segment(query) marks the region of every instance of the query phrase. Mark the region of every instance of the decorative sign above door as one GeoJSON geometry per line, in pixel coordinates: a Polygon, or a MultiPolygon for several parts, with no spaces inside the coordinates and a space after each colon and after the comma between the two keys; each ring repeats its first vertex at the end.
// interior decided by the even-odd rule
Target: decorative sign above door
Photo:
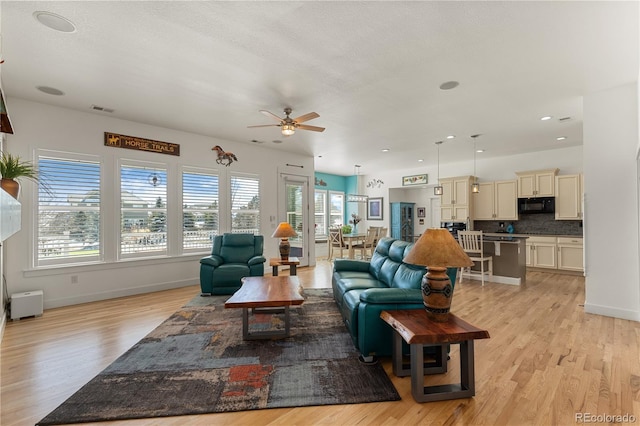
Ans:
{"type": "Polygon", "coordinates": [[[108,132],[104,132],[104,145],[107,146],[145,151],[178,156],[180,155],[180,144],[151,140],[137,137],[115,134],[108,132]]]}

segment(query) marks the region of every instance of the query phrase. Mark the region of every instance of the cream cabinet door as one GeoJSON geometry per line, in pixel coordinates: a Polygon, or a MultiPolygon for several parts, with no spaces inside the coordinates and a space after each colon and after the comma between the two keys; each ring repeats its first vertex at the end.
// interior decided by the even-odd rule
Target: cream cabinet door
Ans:
{"type": "Polygon", "coordinates": [[[526,266],[532,267],[533,265],[533,252],[534,248],[532,244],[528,242],[526,244],[526,266]]]}
{"type": "Polygon", "coordinates": [[[501,220],[518,220],[517,201],[517,180],[511,180],[509,181],[498,181],[494,183],[495,189],[494,188],[495,198],[495,218],[501,220]]]}
{"type": "Polygon", "coordinates": [[[557,245],[558,249],[558,269],[584,272],[583,242],[584,239],[576,237],[558,237],[558,241],[557,245]]]}
{"type": "Polygon", "coordinates": [[[582,184],[581,186],[582,177],[579,173],[574,175],[560,175],[555,177],[556,192],[555,211],[555,220],[582,220],[582,184]]]}
{"type": "Polygon", "coordinates": [[[495,201],[494,182],[479,183],[479,192],[471,195],[474,197],[474,220],[493,220],[495,217],[495,201]]]}
{"type": "Polygon", "coordinates": [[[453,192],[454,200],[454,204],[465,205],[469,205],[469,192],[470,180],[467,178],[463,179],[457,179],[453,181],[454,188],[453,192]]]}
{"type": "Polygon", "coordinates": [[[441,206],[441,221],[444,222],[449,222],[453,221],[454,213],[453,208],[450,204],[449,206],[441,206]]]}
{"type": "Polygon", "coordinates": [[[536,183],[536,197],[551,197],[555,196],[555,173],[551,172],[547,172],[545,173],[539,173],[535,175],[536,183]]]}
{"type": "Polygon", "coordinates": [[[518,175],[518,197],[521,198],[532,197],[535,195],[536,187],[536,181],[535,174],[531,174],[527,175],[518,175]]]}
{"type": "Polygon", "coordinates": [[[453,205],[454,201],[454,189],[453,180],[446,179],[441,179],[439,184],[443,187],[443,192],[441,196],[441,206],[453,205]]]}
{"type": "Polygon", "coordinates": [[[543,268],[548,268],[557,269],[556,244],[552,243],[535,243],[534,252],[533,266],[543,268]]]}

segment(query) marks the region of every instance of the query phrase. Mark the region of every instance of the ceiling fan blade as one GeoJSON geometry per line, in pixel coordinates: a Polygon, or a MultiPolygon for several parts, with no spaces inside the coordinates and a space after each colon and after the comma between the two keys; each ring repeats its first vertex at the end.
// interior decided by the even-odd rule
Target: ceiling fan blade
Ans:
{"type": "Polygon", "coordinates": [[[326,129],[322,127],[306,125],[302,124],[303,125],[298,125],[295,127],[301,129],[305,130],[309,130],[313,131],[322,132],[326,129]]]}
{"type": "Polygon", "coordinates": [[[302,123],[308,121],[312,119],[318,118],[319,116],[320,115],[315,112],[311,112],[296,118],[292,120],[295,122],[300,123],[302,123]]]}
{"type": "Polygon", "coordinates": [[[279,124],[269,124],[267,125],[251,125],[246,127],[250,128],[265,127],[271,127],[275,126],[277,127],[281,125],[279,124]]]}
{"type": "Polygon", "coordinates": [[[269,111],[265,110],[260,110],[260,112],[267,116],[272,118],[280,122],[281,121],[285,120],[281,118],[274,114],[269,111]]]}

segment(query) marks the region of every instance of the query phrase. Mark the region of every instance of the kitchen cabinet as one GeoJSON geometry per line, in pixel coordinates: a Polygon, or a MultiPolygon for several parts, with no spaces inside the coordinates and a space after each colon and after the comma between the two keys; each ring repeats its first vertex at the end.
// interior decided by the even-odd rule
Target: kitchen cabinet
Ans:
{"type": "Polygon", "coordinates": [[[471,195],[474,199],[473,220],[518,220],[517,201],[517,180],[510,180],[508,181],[485,182],[479,184],[479,192],[471,195]]]}
{"type": "Polygon", "coordinates": [[[527,248],[526,257],[526,265],[532,267],[556,269],[557,267],[557,242],[556,237],[550,236],[538,236],[534,237],[529,237],[526,244],[527,248]]]}
{"type": "Polygon", "coordinates": [[[391,205],[391,210],[390,229],[392,238],[398,239],[410,242],[413,242],[414,232],[413,221],[414,203],[394,202],[391,205]]]}
{"type": "Polygon", "coordinates": [[[443,192],[441,198],[441,221],[446,222],[466,222],[473,219],[470,215],[472,214],[473,200],[470,196],[471,192],[471,185],[474,178],[471,176],[461,176],[463,177],[442,178],[439,182],[443,188],[443,192]]]}
{"type": "Polygon", "coordinates": [[[584,272],[583,242],[583,239],[578,237],[557,237],[558,269],[563,270],[577,271],[584,272]]]}
{"type": "Polygon", "coordinates": [[[555,201],[555,220],[582,220],[583,216],[582,208],[583,190],[583,174],[574,174],[572,175],[560,175],[555,177],[556,200],[555,201]]]}
{"type": "Polygon", "coordinates": [[[558,173],[558,169],[549,169],[547,170],[542,170],[522,172],[516,172],[518,183],[518,198],[543,197],[555,197],[555,177],[558,173]]]}

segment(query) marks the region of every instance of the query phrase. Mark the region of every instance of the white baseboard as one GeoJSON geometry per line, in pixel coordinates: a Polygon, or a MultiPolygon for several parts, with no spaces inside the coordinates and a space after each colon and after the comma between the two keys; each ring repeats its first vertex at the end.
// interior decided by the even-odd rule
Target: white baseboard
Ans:
{"type": "MultiPolygon", "coordinates": [[[[485,277],[485,282],[489,282],[496,283],[512,285],[521,285],[521,280],[520,278],[501,276],[493,275],[491,278],[485,277]]],[[[464,281],[470,279],[476,281],[481,281],[480,276],[473,275],[469,276],[465,275],[462,284],[464,284],[464,281]]]]}
{"type": "Polygon", "coordinates": [[[134,295],[166,290],[195,285],[199,284],[199,278],[161,283],[115,290],[69,297],[45,300],[44,307],[47,309],[98,301],[134,295]]]}
{"type": "Polygon", "coordinates": [[[7,311],[5,310],[3,310],[1,315],[0,318],[0,342],[2,341],[5,328],[7,321],[7,311]]]}
{"type": "Polygon", "coordinates": [[[589,313],[628,320],[640,322],[640,312],[606,306],[590,304],[585,303],[584,307],[586,313],[589,313]]]}

